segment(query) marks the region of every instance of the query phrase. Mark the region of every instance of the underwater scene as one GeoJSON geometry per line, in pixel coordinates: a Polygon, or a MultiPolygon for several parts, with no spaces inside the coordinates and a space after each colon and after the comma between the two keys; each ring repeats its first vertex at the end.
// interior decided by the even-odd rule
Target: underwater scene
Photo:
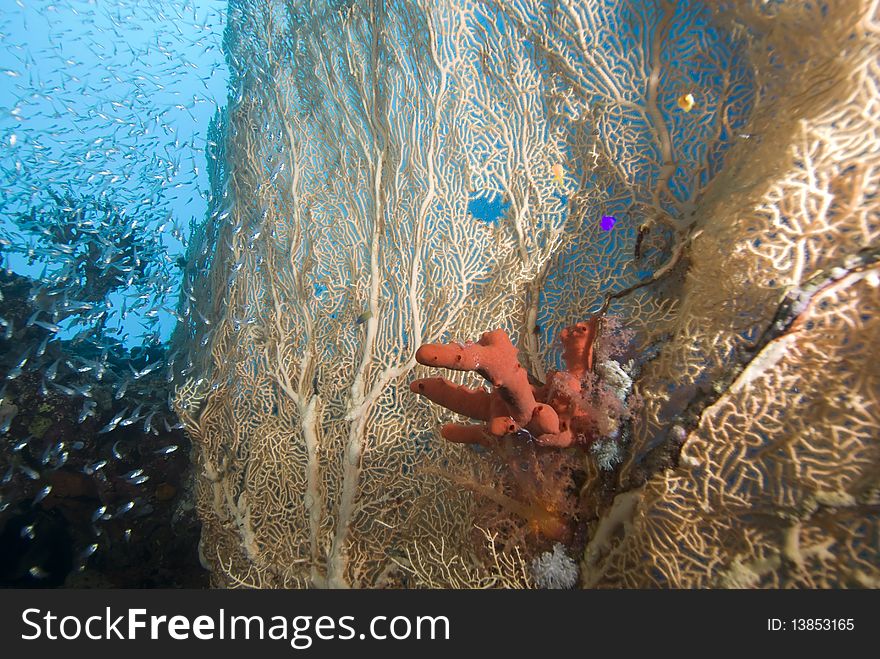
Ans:
{"type": "Polygon", "coordinates": [[[880,4],[868,0],[0,0],[0,586],[53,588],[879,588],[880,572],[880,4]]]}

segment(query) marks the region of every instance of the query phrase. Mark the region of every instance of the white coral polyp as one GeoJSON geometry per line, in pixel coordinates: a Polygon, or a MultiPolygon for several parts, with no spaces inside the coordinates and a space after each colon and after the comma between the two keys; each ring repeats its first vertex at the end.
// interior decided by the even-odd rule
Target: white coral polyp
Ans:
{"type": "Polygon", "coordinates": [[[564,545],[557,543],[553,547],[552,552],[545,552],[539,557],[533,560],[530,566],[533,579],[537,587],[551,589],[571,589],[577,584],[578,576],[578,568],[574,560],[566,554],[564,545]]]}

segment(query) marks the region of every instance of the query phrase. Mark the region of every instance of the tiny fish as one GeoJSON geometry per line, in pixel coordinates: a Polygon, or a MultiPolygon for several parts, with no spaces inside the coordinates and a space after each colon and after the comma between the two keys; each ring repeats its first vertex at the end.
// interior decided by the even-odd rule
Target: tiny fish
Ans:
{"type": "Polygon", "coordinates": [[[99,434],[107,433],[113,430],[117,427],[128,412],[128,406],[124,410],[116,414],[103,428],[98,431],[99,434]]]}
{"type": "Polygon", "coordinates": [[[11,424],[17,414],[13,412],[14,413],[5,413],[0,421],[0,434],[5,434],[10,431],[11,424]]]}
{"type": "Polygon", "coordinates": [[[152,429],[152,420],[157,412],[153,411],[146,417],[143,430],[144,434],[149,434],[152,429]]]}
{"type": "Polygon", "coordinates": [[[108,464],[107,460],[101,460],[86,466],[82,470],[88,475],[92,475],[100,470],[108,464]]]}
{"type": "Polygon", "coordinates": [[[50,574],[39,566],[32,566],[28,571],[31,576],[36,579],[46,579],[50,574]]]}
{"type": "Polygon", "coordinates": [[[133,372],[134,379],[139,379],[144,376],[161,366],[163,362],[161,360],[157,360],[157,361],[144,367],[144,368],[139,371],[135,371],[129,364],[129,366],[133,372]]]}
{"type": "Polygon", "coordinates": [[[69,452],[66,450],[62,450],[56,457],[52,466],[55,469],[62,467],[67,461],[69,457],[69,452]]]}
{"type": "Polygon", "coordinates": [[[61,328],[58,324],[38,320],[34,320],[33,324],[54,334],[54,333],[60,332],[61,328]]]}
{"type": "Polygon", "coordinates": [[[129,511],[134,507],[135,503],[133,500],[122,505],[116,512],[115,517],[119,517],[123,515],[129,511]]]}
{"type": "Polygon", "coordinates": [[[112,447],[112,453],[114,457],[118,460],[123,460],[123,455],[119,449],[119,445],[122,440],[117,440],[112,447]]]}
{"type": "Polygon", "coordinates": [[[360,325],[364,323],[372,317],[372,313],[370,310],[366,310],[357,317],[356,321],[356,325],[360,325]]]}
{"type": "Polygon", "coordinates": [[[106,512],[107,508],[106,506],[102,505],[92,514],[91,519],[92,522],[95,522],[102,518],[106,512]]]}
{"type": "Polygon", "coordinates": [[[95,414],[95,407],[97,406],[97,402],[92,400],[84,400],[84,403],[78,417],[78,423],[84,423],[85,419],[95,414]]]}
{"type": "Polygon", "coordinates": [[[59,358],[48,367],[45,374],[46,378],[50,381],[54,380],[57,374],[57,370],[61,359],[59,358]]]}
{"type": "Polygon", "coordinates": [[[50,385],[60,392],[69,397],[75,396],[78,393],[75,389],[53,382],[50,385]]]}
{"type": "Polygon", "coordinates": [[[50,446],[46,448],[41,457],[41,463],[44,467],[49,462],[55,452],[59,451],[63,449],[63,442],[59,442],[59,444],[54,446],[50,446]]]}
{"type": "Polygon", "coordinates": [[[48,496],[52,489],[52,485],[47,485],[41,489],[34,498],[33,505],[35,505],[39,503],[48,496]]]}
{"type": "Polygon", "coordinates": [[[124,419],[119,422],[119,426],[127,426],[132,424],[141,418],[140,413],[143,407],[143,404],[139,404],[132,413],[130,417],[124,419]]]}
{"type": "Polygon", "coordinates": [[[19,465],[19,469],[31,480],[37,480],[40,478],[40,474],[37,471],[26,465],[19,465]]]}
{"type": "Polygon", "coordinates": [[[155,451],[155,454],[164,455],[168,455],[174,452],[178,449],[178,445],[170,445],[159,449],[155,451]]]}
{"type": "Polygon", "coordinates": [[[95,553],[99,547],[98,543],[93,543],[87,547],[81,552],[79,556],[81,560],[87,559],[95,553]]]}
{"type": "Polygon", "coordinates": [[[26,538],[32,540],[35,538],[35,529],[34,524],[29,524],[31,525],[26,526],[21,529],[20,535],[22,538],[26,538]]]}
{"type": "Polygon", "coordinates": [[[131,380],[127,378],[121,382],[114,394],[114,399],[118,400],[122,398],[125,394],[128,387],[131,381],[131,380]]]}
{"type": "Polygon", "coordinates": [[[80,366],[76,366],[69,361],[65,361],[65,364],[72,370],[78,373],[84,373],[90,371],[95,367],[91,364],[84,364],[80,366]]]}
{"type": "Polygon", "coordinates": [[[681,96],[677,100],[677,104],[680,109],[687,113],[691,111],[695,105],[695,101],[694,97],[690,92],[681,96]]]}

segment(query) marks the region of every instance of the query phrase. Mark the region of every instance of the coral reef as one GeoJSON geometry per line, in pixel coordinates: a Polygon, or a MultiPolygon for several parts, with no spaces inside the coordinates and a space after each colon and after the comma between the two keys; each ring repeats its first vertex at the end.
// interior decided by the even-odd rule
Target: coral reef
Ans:
{"type": "Polygon", "coordinates": [[[212,174],[212,212],[187,255],[184,318],[175,341],[196,366],[176,395],[176,406],[193,441],[198,511],[203,523],[202,552],[214,584],[232,586],[533,586],[529,565],[559,541],[569,556],[580,554],[582,586],[876,585],[877,474],[876,253],[878,245],[878,22],[876,2],[559,2],[550,10],[539,0],[355,3],[345,11],[237,0],[230,3],[226,48],[234,89],[216,127],[226,163],[212,174]],[[618,353],[585,328],[558,341],[573,322],[596,315],[619,319],[630,338],[618,353]],[[490,357],[493,391],[462,389],[465,371],[427,382],[427,366],[462,364],[478,372],[490,357]],[[438,427],[451,419],[408,390],[415,378],[429,397],[481,423],[438,427]],[[495,199],[502,211],[491,219],[474,211],[474,199],[495,199]],[[460,347],[449,342],[488,331],[488,339],[460,347]]]}

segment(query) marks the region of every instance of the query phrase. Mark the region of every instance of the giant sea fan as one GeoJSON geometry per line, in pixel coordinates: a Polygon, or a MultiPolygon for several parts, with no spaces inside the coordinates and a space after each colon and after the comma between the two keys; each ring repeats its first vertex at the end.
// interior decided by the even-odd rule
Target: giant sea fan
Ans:
{"type": "Polygon", "coordinates": [[[442,442],[437,435],[441,415],[409,392],[419,345],[464,340],[501,327],[516,341],[523,366],[539,381],[559,365],[558,332],[601,309],[618,316],[634,335],[635,387],[644,404],[633,420],[621,463],[605,470],[590,453],[580,457],[578,524],[571,550],[585,549],[581,577],[586,585],[875,584],[878,563],[862,543],[876,523],[877,372],[866,355],[876,317],[877,7],[865,1],[812,5],[676,2],[359,2],[324,5],[266,0],[231,1],[226,49],[234,80],[222,134],[224,166],[213,197],[223,200],[190,250],[211,267],[188,272],[192,324],[177,339],[194,353],[200,369],[178,390],[177,405],[195,443],[198,507],[204,526],[201,552],[217,584],[255,586],[488,586],[529,584],[528,559],[543,547],[520,541],[513,522],[486,514],[485,502],[469,493],[501,483],[503,473],[469,449],[442,442]],[[836,358],[834,376],[855,412],[839,419],[819,386],[836,358]],[[480,221],[470,204],[478,196],[502,198],[504,211],[496,223],[480,221]],[[602,215],[618,217],[614,231],[601,230],[602,215]],[[690,93],[693,109],[677,101],[690,93]]]}

